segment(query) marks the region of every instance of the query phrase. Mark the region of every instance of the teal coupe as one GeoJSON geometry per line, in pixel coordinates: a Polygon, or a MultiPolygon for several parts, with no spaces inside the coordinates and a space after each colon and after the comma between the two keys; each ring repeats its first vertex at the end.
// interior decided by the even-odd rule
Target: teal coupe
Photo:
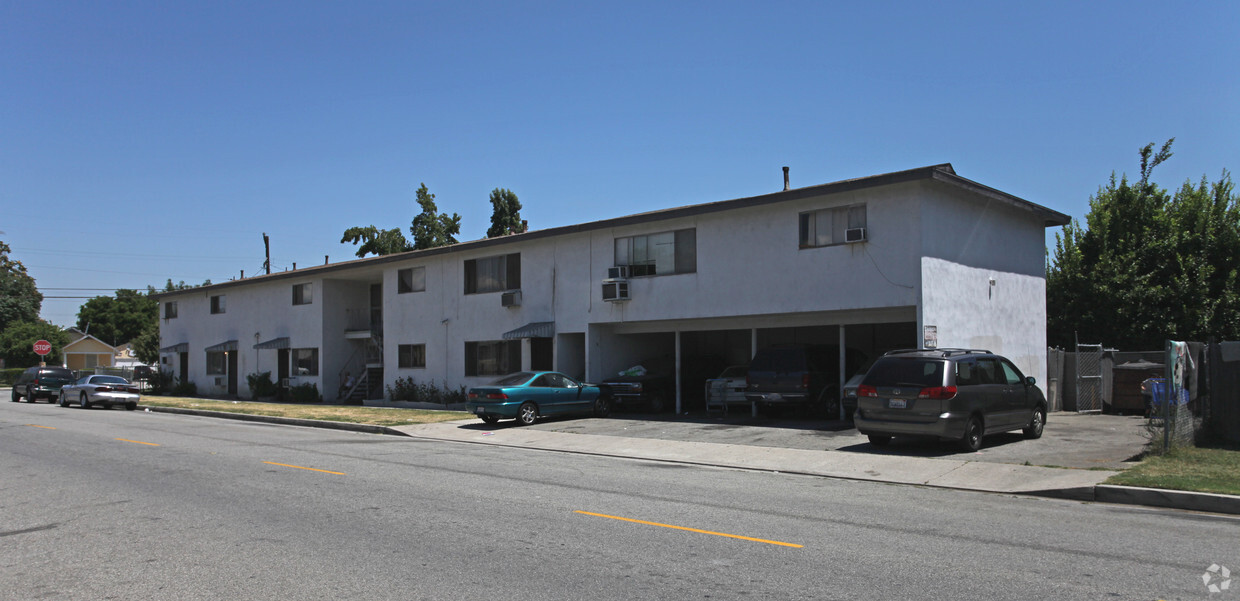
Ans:
{"type": "Polygon", "coordinates": [[[541,371],[509,373],[488,385],[471,388],[468,392],[467,410],[489,424],[493,424],[502,419],[516,419],[519,425],[530,425],[542,417],[572,414],[591,414],[598,417],[606,417],[610,410],[610,396],[606,389],[594,384],[581,383],[559,372],[541,371]]]}

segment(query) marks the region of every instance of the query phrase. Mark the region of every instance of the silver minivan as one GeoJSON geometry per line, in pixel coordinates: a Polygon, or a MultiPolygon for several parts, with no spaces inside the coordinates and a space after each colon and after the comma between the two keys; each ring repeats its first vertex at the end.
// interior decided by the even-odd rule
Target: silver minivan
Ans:
{"type": "Polygon", "coordinates": [[[1034,378],[1024,376],[1010,360],[985,350],[971,349],[915,349],[889,352],[875,362],[857,389],[857,406],[854,422],[859,432],[868,436],[870,443],[879,447],[888,444],[893,437],[926,437],[957,441],[965,451],[979,450],[983,436],[1020,429],[1028,439],[1040,438],[1046,419],[1047,403],[1034,378]]]}

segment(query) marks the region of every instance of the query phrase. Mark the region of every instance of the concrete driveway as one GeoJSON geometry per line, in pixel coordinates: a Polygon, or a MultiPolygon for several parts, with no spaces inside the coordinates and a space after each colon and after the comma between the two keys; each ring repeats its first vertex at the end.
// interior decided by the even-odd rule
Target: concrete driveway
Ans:
{"type": "MultiPolygon", "coordinates": [[[[976,453],[961,453],[952,443],[895,439],[886,449],[874,447],[846,422],[808,419],[753,418],[749,416],[663,415],[644,415],[617,413],[606,419],[557,419],[539,422],[530,428],[554,432],[715,443],[808,450],[830,450],[870,455],[946,458],[986,462],[1085,469],[1122,469],[1130,466],[1142,452],[1147,441],[1144,431],[1146,422],[1142,417],[1058,412],[1049,414],[1043,438],[1026,441],[1019,431],[985,438],[983,449],[976,453]]],[[[487,427],[496,430],[515,426],[513,421],[487,427]]]]}

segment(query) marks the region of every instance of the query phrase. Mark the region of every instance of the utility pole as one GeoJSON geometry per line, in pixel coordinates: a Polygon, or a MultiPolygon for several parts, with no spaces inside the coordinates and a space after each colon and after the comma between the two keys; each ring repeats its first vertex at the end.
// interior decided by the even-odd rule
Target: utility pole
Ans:
{"type": "Polygon", "coordinates": [[[266,274],[270,275],[270,254],[269,237],[265,232],[262,234],[264,243],[265,251],[265,255],[264,270],[266,274]]]}

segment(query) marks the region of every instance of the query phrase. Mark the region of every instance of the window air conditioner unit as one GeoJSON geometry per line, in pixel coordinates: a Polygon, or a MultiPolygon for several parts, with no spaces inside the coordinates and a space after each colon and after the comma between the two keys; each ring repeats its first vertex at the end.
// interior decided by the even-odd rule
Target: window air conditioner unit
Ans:
{"type": "Polygon", "coordinates": [[[214,380],[215,386],[219,387],[224,385],[224,378],[222,377],[215,377],[214,380]]]}
{"type": "Polygon", "coordinates": [[[613,267],[609,267],[607,273],[607,279],[627,279],[629,276],[629,266],[615,266],[613,267]]]}
{"type": "Polygon", "coordinates": [[[505,292],[501,295],[501,306],[506,307],[513,307],[520,306],[522,297],[520,290],[505,292]]]}
{"type": "Polygon", "coordinates": [[[845,243],[853,243],[862,242],[867,240],[867,235],[866,228],[848,228],[845,233],[845,243]]]}
{"type": "Polygon", "coordinates": [[[630,300],[629,291],[629,282],[622,280],[607,280],[602,283],[602,297],[604,301],[614,302],[630,300]]]}

